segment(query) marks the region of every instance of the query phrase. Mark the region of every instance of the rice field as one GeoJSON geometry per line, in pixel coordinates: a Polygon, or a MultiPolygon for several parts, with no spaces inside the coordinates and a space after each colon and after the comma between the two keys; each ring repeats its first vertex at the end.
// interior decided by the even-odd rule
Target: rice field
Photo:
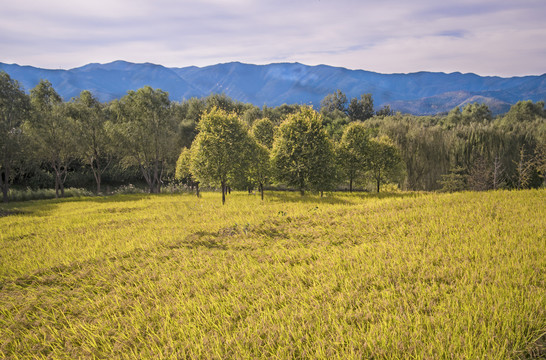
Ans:
{"type": "Polygon", "coordinates": [[[421,193],[364,194],[332,193],[324,197],[286,193],[267,193],[263,203],[259,196],[236,192],[229,195],[223,207],[218,193],[204,193],[200,199],[188,194],[154,195],[138,194],[20,202],[0,206],[0,359],[148,358],[187,359],[525,359],[546,358],[546,189],[521,191],[470,192],[450,194],[421,193]]]}

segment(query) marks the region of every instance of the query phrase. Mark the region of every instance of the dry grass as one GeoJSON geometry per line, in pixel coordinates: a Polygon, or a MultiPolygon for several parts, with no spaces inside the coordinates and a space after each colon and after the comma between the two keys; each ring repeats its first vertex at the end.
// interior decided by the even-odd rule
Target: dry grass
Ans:
{"type": "Polygon", "coordinates": [[[18,203],[0,207],[1,212],[20,212],[0,218],[0,356],[7,358],[292,358],[479,359],[541,358],[544,354],[544,334],[546,330],[546,190],[448,194],[333,195],[323,198],[273,192],[262,203],[258,197],[235,192],[222,208],[217,194],[210,193],[199,199],[186,195],[154,196],[136,195],[18,203]]]}

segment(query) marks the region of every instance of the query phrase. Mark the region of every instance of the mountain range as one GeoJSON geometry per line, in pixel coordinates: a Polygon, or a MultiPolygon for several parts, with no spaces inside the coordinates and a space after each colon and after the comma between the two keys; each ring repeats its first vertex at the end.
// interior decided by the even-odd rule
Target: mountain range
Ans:
{"type": "Polygon", "coordinates": [[[80,67],[67,70],[56,70],[0,63],[0,68],[22,84],[25,90],[29,91],[42,79],[47,79],[65,100],[78,96],[82,90],[91,90],[101,102],[123,97],[130,90],[136,90],[146,85],[167,91],[172,101],[180,101],[194,97],[203,97],[213,93],[223,93],[236,100],[257,105],[277,106],[286,103],[310,104],[318,107],[325,96],[339,89],[350,98],[371,92],[376,109],[387,104],[394,110],[419,115],[428,115],[446,112],[455,107],[474,102],[486,103],[494,113],[505,113],[511,105],[521,100],[544,101],[546,97],[546,75],[514,77],[506,78],[457,73],[421,72],[405,74],[387,74],[322,65],[310,66],[298,63],[277,63],[266,65],[256,65],[234,62],[202,67],[171,68],[149,63],[132,63],[124,61],[116,61],[106,64],[93,63],[80,67]]]}

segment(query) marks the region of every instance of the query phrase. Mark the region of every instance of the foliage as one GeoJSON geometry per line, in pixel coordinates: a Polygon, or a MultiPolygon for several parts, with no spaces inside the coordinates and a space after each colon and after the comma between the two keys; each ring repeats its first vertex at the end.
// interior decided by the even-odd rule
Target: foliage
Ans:
{"type": "Polygon", "coordinates": [[[352,98],[350,102],[347,110],[347,114],[351,121],[364,121],[374,116],[374,107],[373,103],[372,94],[368,93],[369,94],[362,94],[360,99],[352,98]]]}
{"type": "Polygon", "coordinates": [[[272,156],[273,167],[278,181],[283,182],[298,189],[302,195],[307,190],[316,190],[321,191],[330,190],[335,182],[336,174],[333,145],[327,136],[323,128],[321,115],[309,107],[305,107],[297,114],[290,115],[280,126],[278,136],[275,140],[272,151],[272,156]]]}
{"type": "Polygon", "coordinates": [[[115,141],[107,130],[106,122],[108,118],[102,104],[95,98],[91,92],[83,90],[70,104],[69,113],[74,120],[79,135],[78,142],[78,152],[80,156],[90,167],[93,173],[97,187],[96,190],[97,194],[101,194],[101,186],[103,174],[113,160],[114,146],[115,141]]]}
{"type": "Polygon", "coordinates": [[[191,150],[187,148],[183,148],[176,163],[175,178],[180,181],[187,186],[196,189],[196,194],[199,198],[199,183],[194,177],[191,171],[191,150]]]}
{"type": "Polygon", "coordinates": [[[226,186],[230,183],[234,183],[247,178],[250,160],[249,151],[252,147],[252,142],[246,126],[235,113],[229,113],[214,107],[210,112],[206,113],[199,122],[199,132],[192,146],[191,171],[199,182],[212,185],[220,185],[222,190],[222,203],[225,203],[226,186]]]}
{"type": "Polygon", "coordinates": [[[125,97],[112,103],[111,108],[117,119],[110,127],[110,131],[114,134],[118,142],[118,151],[123,163],[127,166],[138,166],[149,188],[149,193],[160,193],[163,177],[178,154],[175,150],[176,138],[176,126],[171,111],[171,105],[167,93],[159,89],[155,90],[148,86],[135,91],[130,91],[125,97]]]}
{"type": "Polygon", "coordinates": [[[251,152],[252,157],[249,172],[250,183],[256,183],[260,192],[262,201],[264,198],[264,187],[269,181],[271,177],[272,172],[270,160],[270,150],[266,147],[257,141],[251,145],[255,148],[251,152]]]}
{"type": "Polygon", "coordinates": [[[32,114],[29,118],[24,130],[28,134],[34,154],[39,159],[46,162],[53,171],[55,175],[55,189],[56,197],[64,197],[64,186],[70,165],[76,158],[77,153],[78,139],[74,135],[76,132],[76,126],[73,120],[69,117],[66,104],[62,102],[62,99],[54,89],[49,81],[45,80],[41,80],[38,85],[30,91],[30,98],[32,110],[32,114]]]}
{"type": "Polygon", "coordinates": [[[393,181],[400,181],[403,171],[401,158],[398,149],[389,137],[385,135],[379,137],[370,139],[369,146],[369,158],[368,162],[369,166],[369,172],[376,185],[377,192],[379,192],[381,184],[382,183],[393,181]]]}
{"type": "MultiPolygon", "coordinates": [[[[9,201],[14,202],[28,201],[37,200],[52,199],[56,197],[55,189],[33,189],[29,188],[23,189],[15,189],[11,188],[9,194],[9,201]]],[[[85,189],[81,188],[65,188],[64,195],[65,198],[76,197],[86,197],[93,196],[93,193],[85,189]]]]}
{"type": "MultiPolygon", "coordinates": [[[[31,93],[32,112],[28,116],[28,97],[5,75],[2,79],[3,88],[13,90],[11,94],[20,95],[19,101],[4,102],[17,119],[14,127],[3,120],[4,132],[9,134],[0,139],[3,148],[0,169],[3,192],[7,194],[8,186],[42,188],[51,187],[54,179],[56,191],[61,197],[65,186],[91,187],[94,179],[99,193],[103,182],[107,193],[113,187],[145,180],[151,193],[160,193],[163,185],[177,185],[175,178],[176,159],[181,148],[192,148],[200,129],[200,120],[216,108],[240,118],[246,127],[252,125],[250,132],[254,139],[243,142],[229,158],[242,160],[230,174],[225,186],[250,190],[261,183],[256,173],[268,167],[263,149],[257,150],[253,142],[257,142],[273,153],[273,143],[283,136],[279,130],[279,124],[306,111],[307,107],[295,104],[261,108],[232,100],[224,94],[213,94],[201,99],[193,98],[177,103],[170,101],[167,93],[147,87],[129,93],[121,99],[105,104],[99,103],[88,90],[65,104],[49,83],[43,80],[31,93]]],[[[433,116],[417,116],[393,113],[389,107],[381,109],[373,116],[373,100],[371,94],[363,94],[347,103],[347,97],[340,89],[324,98],[320,117],[323,134],[318,137],[325,145],[324,159],[312,182],[305,181],[305,189],[322,191],[340,189],[347,180],[351,189],[354,180],[367,187],[372,180],[377,189],[377,173],[367,172],[367,178],[350,171],[343,159],[347,146],[342,136],[352,123],[365,121],[370,137],[388,136],[396,147],[402,162],[396,171],[380,181],[395,181],[406,190],[440,190],[443,178],[452,169],[459,167],[465,172],[467,189],[483,190],[487,189],[545,187],[542,144],[546,143],[546,115],[543,102],[522,101],[514,105],[506,115],[493,118],[487,105],[474,103],[454,108],[450,113],[433,116]],[[331,154],[334,147],[338,156],[331,154]]],[[[274,179],[301,190],[301,182],[287,181],[285,170],[309,163],[310,159],[267,169],[267,180],[274,179]]],[[[304,145],[309,152],[317,144],[304,145]]]]}
{"type": "Polygon", "coordinates": [[[438,181],[442,185],[441,192],[457,192],[469,189],[468,188],[467,183],[467,176],[463,167],[459,167],[452,168],[449,173],[445,175],[442,175],[442,180],[438,181]]]}
{"type": "Polygon", "coordinates": [[[275,133],[275,127],[273,123],[267,118],[263,118],[256,121],[253,125],[251,129],[252,134],[257,142],[261,145],[266,147],[268,149],[272,149],[275,133]]]}
{"type": "Polygon", "coordinates": [[[326,96],[321,102],[321,112],[330,112],[338,111],[344,113],[346,112],[347,101],[347,97],[342,91],[338,89],[333,93],[326,96]]]}
{"type": "Polygon", "coordinates": [[[0,75],[0,185],[3,195],[3,202],[7,202],[10,184],[15,174],[12,174],[13,166],[22,159],[23,139],[22,125],[30,107],[28,97],[18,82],[14,80],[5,72],[1,70],[0,75]]]}
{"type": "Polygon", "coordinates": [[[353,183],[357,180],[363,177],[369,166],[370,156],[371,156],[369,143],[370,132],[368,128],[361,123],[354,122],[346,127],[337,150],[337,160],[344,178],[349,181],[349,191],[352,192],[353,188],[353,183]]]}

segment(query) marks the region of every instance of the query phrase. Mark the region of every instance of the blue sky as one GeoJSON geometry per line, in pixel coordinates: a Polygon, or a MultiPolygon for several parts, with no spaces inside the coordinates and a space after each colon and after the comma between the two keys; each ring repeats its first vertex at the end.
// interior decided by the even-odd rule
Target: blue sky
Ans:
{"type": "Polygon", "coordinates": [[[73,68],[92,62],[105,63],[120,59],[135,62],[150,62],[171,67],[203,66],[232,61],[259,64],[278,62],[299,62],[310,65],[325,64],[388,73],[403,73],[420,71],[473,72],[482,75],[511,76],[546,73],[546,0],[411,0],[358,1],[354,0],[206,0],[202,1],[150,0],[47,0],[0,0],[0,62],[49,68],[73,68]]]}

